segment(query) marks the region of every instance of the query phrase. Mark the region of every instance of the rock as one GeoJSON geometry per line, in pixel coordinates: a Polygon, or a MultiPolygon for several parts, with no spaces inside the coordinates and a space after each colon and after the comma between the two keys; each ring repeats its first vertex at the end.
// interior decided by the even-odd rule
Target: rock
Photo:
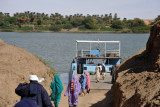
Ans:
{"type": "Polygon", "coordinates": [[[149,54],[156,55],[160,55],[160,21],[159,21],[151,27],[150,36],[147,42],[146,49],[147,53],[149,54]]]}

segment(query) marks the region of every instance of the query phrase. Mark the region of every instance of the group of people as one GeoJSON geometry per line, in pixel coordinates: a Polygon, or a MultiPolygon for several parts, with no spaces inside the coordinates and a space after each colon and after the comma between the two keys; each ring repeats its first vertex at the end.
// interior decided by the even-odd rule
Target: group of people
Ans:
{"type": "MultiPolygon", "coordinates": [[[[35,75],[30,75],[29,79],[30,81],[30,83],[20,83],[16,89],[15,88],[15,93],[20,96],[21,96],[21,99],[17,104],[16,103],[14,107],[53,107],[51,101],[55,101],[54,102],[55,107],[58,107],[61,97],[61,94],[63,90],[63,86],[61,81],[58,75],[55,75],[50,87],[52,90],[50,97],[44,87],[40,84],[38,83],[41,82],[45,79],[40,79],[35,75]]],[[[72,79],[73,80],[69,82],[67,89],[64,95],[64,96],[68,96],[69,107],[76,107],[78,104],[78,98],[79,94],[84,95],[85,95],[85,90],[86,88],[87,90],[86,92],[89,93],[90,89],[90,81],[89,74],[87,73],[81,75],[79,79],[77,76],[78,75],[74,75],[72,79]]]]}
{"type": "Polygon", "coordinates": [[[29,79],[30,81],[29,85],[28,83],[20,83],[16,89],[15,88],[15,93],[20,96],[21,96],[21,100],[13,107],[53,107],[49,96],[47,92],[44,87],[40,84],[39,83],[39,82],[43,82],[35,75],[30,75],[29,79]]]}
{"type": "Polygon", "coordinates": [[[54,81],[51,82],[51,86],[50,86],[52,90],[52,94],[49,96],[47,92],[44,87],[40,84],[38,83],[41,82],[45,79],[41,78],[43,79],[40,79],[36,76],[38,75],[30,75],[29,79],[30,81],[29,85],[28,83],[20,83],[16,89],[15,88],[15,93],[20,96],[21,96],[21,100],[16,104],[15,105],[14,107],[53,107],[52,102],[51,104],[51,100],[54,101],[54,103],[55,107],[58,107],[61,97],[61,94],[63,90],[63,86],[61,81],[58,75],[55,75],[54,77],[54,81]],[[51,96],[51,99],[50,98],[51,96]]]}
{"type": "Polygon", "coordinates": [[[81,74],[81,75],[78,79],[77,75],[74,75],[71,82],[69,83],[66,91],[64,95],[67,96],[68,96],[69,107],[76,107],[78,104],[78,98],[79,94],[84,96],[85,94],[85,89],[87,89],[87,93],[91,92],[90,91],[90,78],[88,73],[84,74],[81,74]]]}
{"type": "Polygon", "coordinates": [[[90,78],[88,73],[87,72],[85,76],[85,74],[81,74],[80,79],[79,77],[79,81],[81,85],[81,91],[80,95],[84,96],[85,94],[85,90],[86,88],[86,93],[89,94],[90,90],[90,78]]]}
{"type": "Polygon", "coordinates": [[[97,81],[96,82],[98,83],[100,79],[100,75],[102,75],[102,78],[104,81],[105,77],[105,72],[107,71],[105,65],[106,64],[102,64],[102,67],[99,63],[96,67],[95,72],[96,70],[96,79],[97,81]]]}

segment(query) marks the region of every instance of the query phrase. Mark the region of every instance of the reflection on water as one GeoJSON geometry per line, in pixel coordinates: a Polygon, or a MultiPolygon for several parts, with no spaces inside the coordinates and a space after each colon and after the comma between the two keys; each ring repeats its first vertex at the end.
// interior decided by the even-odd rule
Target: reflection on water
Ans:
{"type": "Polygon", "coordinates": [[[70,65],[72,61],[76,54],[74,52],[76,47],[75,45],[75,41],[78,40],[117,40],[121,41],[121,58],[123,59],[128,57],[129,56],[130,56],[139,50],[145,47],[147,41],[149,36],[149,34],[114,34],[110,33],[94,34],[82,33],[84,34],[78,33],[26,33],[6,32],[0,32],[0,38],[5,42],[14,45],[16,45],[20,47],[25,49],[33,54],[37,55],[41,57],[50,62],[56,70],[56,71],[61,73],[65,73],[69,72],[70,65]]]}

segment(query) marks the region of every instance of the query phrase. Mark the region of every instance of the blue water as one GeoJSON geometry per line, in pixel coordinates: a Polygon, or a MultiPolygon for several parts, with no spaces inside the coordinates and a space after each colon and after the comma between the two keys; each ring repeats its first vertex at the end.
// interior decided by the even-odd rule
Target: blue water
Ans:
{"type": "Polygon", "coordinates": [[[121,57],[122,59],[127,58],[127,57],[132,55],[136,52],[145,47],[149,36],[149,34],[123,34],[103,33],[98,34],[84,33],[26,33],[8,32],[0,32],[0,39],[9,44],[16,45],[20,47],[25,49],[33,54],[37,55],[41,57],[50,62],[57,72],[61,73],[65,73],[69,72],[70,64],[76,54],[74,52],[76,47],[75,42],[77,40],[117,40],[121,41],[121,57]]]}

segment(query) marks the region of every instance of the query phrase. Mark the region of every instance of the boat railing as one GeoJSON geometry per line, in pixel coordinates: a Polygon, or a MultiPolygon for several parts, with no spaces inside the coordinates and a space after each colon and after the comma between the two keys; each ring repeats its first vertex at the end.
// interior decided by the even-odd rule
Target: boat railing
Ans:
{"type": "Polygon", "coordinates": [[[78,50],[78,52],[77,56],[80,57],[120,57],[120,55],[119,52],[120,54],[119,50],[106,50],[106,52],[104,51],[98,53],[98,50],[78,50]],[[95,52],[95,53],[94,54],[94,52],[95,52]]]}
{"type": "Polygon", "coordinates": [[[92,41],[80,40],[76,40],[76,57],[103,57],[101,58],[106,57],[120,57],[120,41],[98,41],[100,40],[96,41],[92,41]],[[85,46],[85,49],[87,48],[88,50],[83,50],[83,48],[78,46],[82,43],[89,44],[85,46]],[[97,47],[99,48],[93,49],[95,48],[93,44],[97,44],[97,47]],[[100,44],[104,45],[102,46],[104,47],[100,47],[100,44]],[[108,44],[112,44],[112,46],[111,47],[107,47],[111,45],[108,44]],[[117,46],[113,47],[113,45],[114,44],[117,46]]]}
{"type": "Polygon", "coordinates": [[[90,54],[90,50],[79,50],[78,52],[78,56],[83,57],[85,57],[90,54]]]}

